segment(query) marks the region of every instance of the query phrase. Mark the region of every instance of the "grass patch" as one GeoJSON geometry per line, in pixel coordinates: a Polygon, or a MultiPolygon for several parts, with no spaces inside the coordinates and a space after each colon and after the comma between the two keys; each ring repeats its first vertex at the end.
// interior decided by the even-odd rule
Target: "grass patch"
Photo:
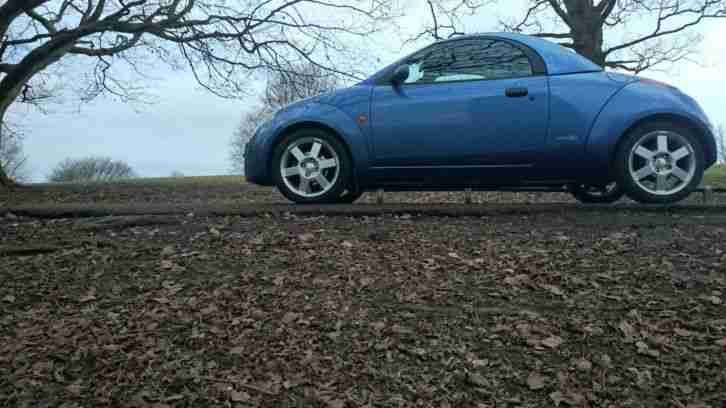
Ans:
{"type": "Polygon", "coordinates": [[[38,186],[82,186],[86,185],[90,186],[133,185],[163,186],[180,185],[204,185],[208,186],[246,183],[245,177],[238,175],[219,175],[215,176],[193,176],[171,177],[143,177],[110,181],[74,182],[52,183],[34,183],[38,186]]]}
{"type": "Polygon", "coordinates": [[[246,183],[246,180],[244,176],[234,175],[220,175],[216,176],[194,176],[172,177],[146,178],[140,178],[118,181],[118,183],[128,183],[151,184],[201,184],[205,185],[226,184],[246,183]]]}
{"type": "Polygon", "coordinates": [[[708,170],[704,176],[704,180],[703,184],[708,185],[713,187],[726,188],[726,165],[722,164],[714,166],[708,170]]]}
{"type": "MultiPolygon", "coordinates": [[[[245,177],[238,175],[218,175],[214,176],[195,176],[173,177],[142,178],[138,178],[109,182],[87,183],[61,183],[64,184],[129,184],[152,185],[173,185],[177,184],[186,185],[222,185],[246,183],[245,177]]],[[[705,174],[703,184],[717,187],[726,188],[726,164],[712,166],[705,174]]]]}

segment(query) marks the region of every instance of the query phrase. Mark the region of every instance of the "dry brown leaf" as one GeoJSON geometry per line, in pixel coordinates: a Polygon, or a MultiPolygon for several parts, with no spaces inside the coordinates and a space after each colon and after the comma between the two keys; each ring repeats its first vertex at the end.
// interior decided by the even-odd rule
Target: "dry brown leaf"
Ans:
{"type": "Polygon", "coordinates": [[[537,372],[532,371],[529,375],[526,381],[528,386],[532,390],[538,390],[544,388],[546,384],[546,378],[537,372]]]}
{"type": "Polygon", "coordinates": [[[563,342],[562,338],[558,336],[551,336],[539,342],[543,345],[551,349],[555,349],[559,347],[563,342]]]}
{"type": "Polygon", "coordinates": [[[71,394],[77,397],[81,395],[82,389],[81,383],[80,380],[79,380],[65,387],[66,391],[71,394]]]}
{"type": "Polygon", "coordinates": [[[481,387],[485,387],[489,386],[489,382],[480,374],[475,372],[470,372],[467,377],[470,383],[477,386],[481,387]]]}
{"type": "Polygon", "coordinates": [[[470,362],[473,367],[485,367],[489,365],[489,360],[485,359],[474,359],[470,361],[470,362]]]}
{"type": "Polygon", "coordinates": [[[660,356],[660,352],[654,349],[651,349],[646,343],[642,341],[638,341],[635,345],[636,345],[637,351],[639,354],[646,355],[653,357],[658,357],[660,356]]]}
{"type": "Polygon", "coordinates": [[[83,296],[78,300],[82,303],[86,303],[97,299],[95,295],[95,290],[91,290],[85,295],[83,296]]]}
{"type": "Polygon", "coordinates": [[[245,392],[241,391],[232,391],[230,395],[230,399],[235,402],[242,402],[249,401],[250,399],[250,395],[245,392]]]}
{"type": "Polygon", "coordinates": [[[315,238],[313,234],[309,233],[305,233],[298,236],[298,238],[300,241],[307,242],[312,240],[315,238]]]}
{"type": "Polygon", "coordinates": [[[618,326],[621,331],[626,338],[630,338],[635,337],[637,333],[635,328],[629,323],[626,321],[622,321],[618,326]]]}
{"type": "Polygon", "coordinates": [[[682,337],[689,337],[694,335],[697,333],[688,330],[679,328],[675,328],[674,331],[675,334],[682,337]]]}
{"type": "Polygon", "coordinates": [[[559,406],[560,404],[566,400],[566,399],[562,392],[558,391],[549,394],[550,399],[554,402],[555,406],[559,406]]]}
{"type": "Polygon", "coordinates": [[[378,332],[382,331],[385,327],[386,326],[385,322],[375,322],[370,325],[373,329],[373,330],[378,332]]]}
{"type": "Polygon", "coordinates": [[[289,324],[293,322],[298,319],[301,315],[297,313],[292,312],[288,312],[283,316],[282,321],[285,324],[289,324]]]}
{"type": "Polygon", "coordinates": [[[213,304],[212,304],[207,307],[201,310],[201,313],[204,315],[208,315],[218,311],[218,308],[213,304]]]}
{"type": "Polygon", "coordinates": [[[529,276],[525,274],[520,274],[513,276],[509,276],[504,279],[504,282],[509,285],[516,286],[517,286],[524,283],[529,283],[530,281],[529,276]]]}
{"type": "Polygon", "coordinates": [[[584,358],[581,358],[576,361],[576,367],[581,371],[590,371],[592,368],[592,363],[588,360],[584,358]]]}
{"type": "Polygon", "coordinates": [[[608,368],[612,367],[612,358],[607,354],[603,354],[600,359],[601,364],[605,367],[608,368]]]}
{"type": "Polygon", "coordinates": [[[332,400],[326,401],[329,408],[344,408],[345,406],[345,401],[338,399],[334,400],[332,400]]]}
{"type": "Polygon", "coordinates": [[[543,288],[554,295],[559,296],[564,296],[565,294],[563,290],[557,286],[546,284],[548,285],[543,285],[543,288]]]}

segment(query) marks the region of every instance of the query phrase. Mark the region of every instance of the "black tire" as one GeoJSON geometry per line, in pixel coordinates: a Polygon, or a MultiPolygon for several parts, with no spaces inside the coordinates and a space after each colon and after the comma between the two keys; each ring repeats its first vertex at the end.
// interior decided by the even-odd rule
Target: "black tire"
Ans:
{"type": "Polygon", "coordinates": [[[627,134],[617,148],[613,168],[618,182],[629,197],[637,202],[647,204],[673,204],[686,198],[699,186],[703,178],[705,157],[702,144],[700,140],[691,129],[677,123],[666,121],[646,122],[627,134]],[[693,175],[689,182],[680,190],[671,194],[655,194],[640,186],[630,171],[630,153],[641,139],[654,132],[672,132],[687,140],[693,150],[694,170],[693,175]]]}
{"type": "Polygon", "coordinates": [[[346,191],[346,192],[341,195],[336,201],[337,203],[346,204],[351,204],[358,200],[363,194],[363,192],[346,191]]]}
{"type": "Polygon", "coordinates": [[[329,133],[321,129],[302,129],[286,136],[278,143],[274,151],[272,165],[272,173],[275,184],[280,192],[289,200],[299,204],[320,204],[333,203],[337,202],[349,184],[352,172],[352,163],[345,148],[337,138],[329,133]],[[310,138],[321,139],[330,145],[338,157],[339,174],[333,185],[328,191],[321,195],[316,197],[306,197],[298,194],[289,188],[283,180],[280,167],[280,163],[283,154],[289,145],[302,138],[310,138]]]}
{"type": "Polygon", "coordinates": [[[571,186],[571,193],[579,202],[587,204],[611,204],[620,200],[626,193],[618,183],[612,183],[602,186],[598,186],[584,185],[580,184],[571,186]]]}

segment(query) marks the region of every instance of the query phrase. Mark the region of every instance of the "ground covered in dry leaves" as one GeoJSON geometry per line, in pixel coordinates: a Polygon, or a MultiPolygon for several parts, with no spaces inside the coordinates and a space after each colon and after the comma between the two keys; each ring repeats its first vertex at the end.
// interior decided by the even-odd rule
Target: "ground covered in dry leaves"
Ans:
{"type": "Polygon", "coordinates": [[[370,217],[316,217],[276,216],[240,217],[156,216],[139,223],[131,217],[41,220],[10,215],[0,219],[0,406],[17,407],[333,407],[548,407],[552,406],[722,408],[726,397],[726,214],[670,211],[644,213],[636,210],[517,214],[480,217],[433,217],[411,214],[370,217]]]}

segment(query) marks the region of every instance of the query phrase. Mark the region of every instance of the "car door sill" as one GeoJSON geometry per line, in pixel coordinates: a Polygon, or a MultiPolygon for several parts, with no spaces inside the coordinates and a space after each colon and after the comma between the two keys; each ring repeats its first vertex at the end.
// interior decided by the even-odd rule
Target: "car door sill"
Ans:
{"type": "Polygon", "coordinates": [[[470,169],[483,168],[481,169],[492,168],[529,168],[534,167],[534,164],[502,164],[500,165],[442,165],[420,166],[374,166],[370,168],[373,170],[404,169],[470,169]]]}

